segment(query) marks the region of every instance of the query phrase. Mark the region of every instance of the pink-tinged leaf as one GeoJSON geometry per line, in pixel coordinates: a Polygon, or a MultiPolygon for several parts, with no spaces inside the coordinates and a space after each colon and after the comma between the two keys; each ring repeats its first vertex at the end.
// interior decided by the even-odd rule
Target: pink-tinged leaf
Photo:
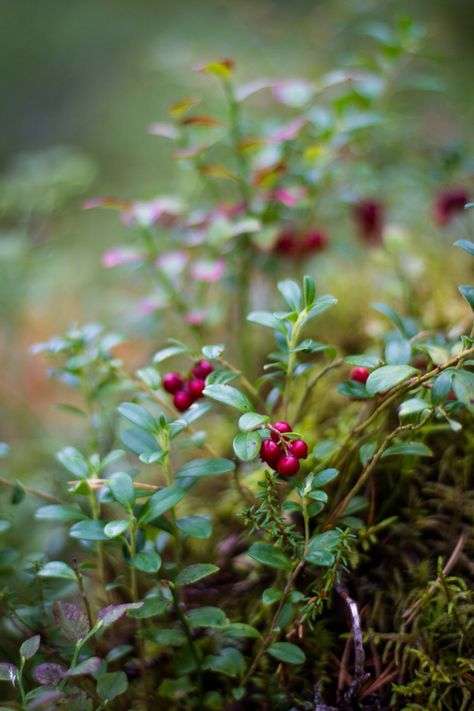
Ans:
{"type": "Polygon", "coordinates": [[[164,309],[168,304],[167,300],[156,297],[146,297],[139,302],[137,308],[138,312],[142,315],[145,316],[160,310],[164,309]]]}
{"type": "Polygon", "coordinates": [[[307,81],[302,79],[294,79],[290,80],[281,80],[276,82],[273,88],[273,94],[275,99],[280,103],[293,108],[299,108],[307,104],[314,94],[314,86],[307,81]]]}
{"type": "Polygon", "coordinates": [[[287,169],[287,165],[282,160],[276,163],[260,169],[256,171],[253,177],[253,183],[256,187],[267,188],[271,188],[278,179],[287,169]]]}
{"type": "Polygon", "coordinates": [[[89,630],[89,626],[87,616],[84,610],[76,604],[63,601],[55,601],[53,604],[53,616],[56,624],[68,639],[75,642],[84,638],[89,630]]]}
{"type": "Polygon", "coordinates": [[[127,247],[115,247],[106,251],[102,256],[101,262],[103,267],[110,268],[126,264],[143,261],[146,256],[142,253],[127,247]]]}
{"type": "Polygon", "coordinates": [[[32,711],[36,709],[53,708],[59,708],[59,705],[52,706],[53,703],[58,701],[64,698],[64,694],[60,691],[56,689],[46,689],[41,691],[37,694],[35,693],[34,699],[31,699],[28,704],[28,708],[32,711]]]}
{"type": "Polygon", "coordinates": [[[33,676],[37,682],[43,685],[55,685],[66,676],[68,670],[65,666],[54,663],[44,663],[37,666],[33,671],[33,676]]]}
{"type": "Polygon", "coordinates": [[[131,203],[129,208],[122,216],[122,221],[128,226],[139,225],[145,227],[150,227],[161,221],[168,225],[174,221],[181,212],[182,207],[181,203],[177,198],[164,196],[145,202],[135,202],[131,203]]]}
{"type": "Polygon", "coordinates": [[[97,657],[91,657],[81,662],[73,668],[66,672],[66,676],[71,677],[76,676],[93,674],[98,671],[100,667],[102,662],[101,658],[97,657]]]}
{"type": "Polygon", "coordinates": [[[237,88],[236,92],[236,97],[238,101],[243,101],[254,94],[264,89],[273,88],[276,83],[274,80],[258,79],[241,86],[237,88]]]}
{"type": "Polygon", "coordinates": [[[288,141],[294,140],[300,131],[306,123],[306,119],[301,117],[296,119],[289,124],[281,128],[271,135],[270,141],[275,144],[279,144],[288,141]]]}
{"type": "Polygon", "coordinates": [[[192,147],[178,151],[174,153],[174,158],[179,159],[187,159],[192,158],[206,151],[210,146],[208,145],[198,145],[193,147],[192,147]]]}
{"type": "Polygon", "coordinates": [[[194,326],[199,326],[203,324],[205,319],[206,313],[204,310],[195,310],[197,311],[190,312],[185,316],[185,320],[189,325],[194,326]]]}
{"type": "Polygon", "coordinates": [[[246,138],[238,143],[238,148],[241,153],[244,153],[257,150],[264,146],[268,143],[266,139],[260,138],[246,138]]]}
{"type": "Polygon", "coordinates": [[[200,166],[200,172],[203,174],[211,177],[220,179],[237,180],[237,176],[224,166],[207,164],[207,165],[200,166]]]}
{"type": "Polygon", "coordinates": [[[149,126],[147,130],[151,135],[155,135],[161,137],[167,138],[173,140],[177,139],[179,135],[178,131],[174,125],[170,124],[160,123],[156,123],[149,126]]]}
{"type": "Polygon", "coordinates": [[[143,606],[143,602],[139,602],[135,603],[128,603],[116,605],[110,605],[100,610],[97,617],[102,623],[105,626],[111,625],[125,615],[130,610],[138,609],[143,606]]]}
{"type": "Polygon", "coordinates": [[[201,259],[194,262],[191,268],[191,276],[198,281],[207,282],[215,282],[221,279],[225,271],[225,263],[224,259],[210,260],[201,259]]]}
{"type": "Polygon", "coordinates": [[[171,250],[161,254],[156,261],[156,266],[160,269],[165,270],[168,275],[172,277],[176,276],[182,273],[189,259],[189,255],[183,250],[171,250]]]}
{"type": "Polygon", "coordinates": [[[222,122],[218,120],[211,116],[195,116],[182,119],[181,123],[186,126],[211,127],[221,126],[222,122]]]}
{"type": "Polygon", "coordinates": [[[200,103],[201,99],[197,97],[189,97],[173,104],[169,109],[169,113],[172,117],[177,118],[187,113],[191,109],[195,106],[200,103]]]}
{"type": "Polygon", "coordinates": [[[283,204],[287,207],[292,207],[296,205],[306,198],[307,194],[307,190],[302,187],[282,188],[276,189],[272,197],[283,204]]]}
{"type": "Polygon", "coordinates": [[[235,63],[232,59],[224,58],[224,59],[209,63],[199,63],[192,68],[196,71],[217,76],[224,79],[229,78],[235,68],[235,63]]]}
{"type": "Polygon", "coordinates": [[[99,207],[104,208],[120,210],[128,210],[133,204],[129,201],[119,200],[110,196],[105,198],[97,198],[88,200],[83,203],[83,209],[90,209],[99,207]]]}

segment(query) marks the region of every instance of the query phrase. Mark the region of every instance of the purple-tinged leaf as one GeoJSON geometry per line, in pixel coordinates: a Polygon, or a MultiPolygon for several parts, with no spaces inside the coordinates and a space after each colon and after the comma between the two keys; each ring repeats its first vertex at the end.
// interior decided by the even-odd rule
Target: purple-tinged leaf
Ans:
{"type": "Polygon", "coordinates": [[[105,626],[111,625],[125,615],[128,610],[133,610],[141,608],[143,606],[143,602],[139,602],[137,603],[131,603],[115,605],[110,605],[100,610],[98,614],[98,619],[105,626]]]}
{"type": "Polygon", "coordinates": [[[126,247],[119,247],[114,247],[108,250],[102,255],[101,262],[102,266],[106,268],[111,268],[131,263],[140,262],[145,260],[145,255],[139,251],[126,247]]]}
{"type": "Polygon", "coordinates": [[[99,657],[90,657],[77,665],[72,669],[68,670],[66,675],[67,677],[84,675],[93,674],[98,671],[101,665],[102,661],[99,657]]]}
{"type": "Polygon", "coordinates": [[[81,640],[85,637],[89,630],[89,626],[87,616],[84,610],[76,604],[62,601],[55,601],[53,604],[53,613],[54,621],[68,639],[74,642],[81,640]]]}
{"type": "Polygon", "coordinates": [[[178,138],[178,132],[175,126],[171,124],[160,123],[156,123],[148,126],[148,133],[161,137],[167,138],[171,140],[178,138]]]}
{"type": "Polygon", "coordinates": [[[306,119],[300,117],[296,119],[289,124],[279,129],[270,136],[270,141],[275,144],[279,144],[288,141],[294,140],[297,136],[300,131],[306,123],[306,119]]]}
{"type": "Polygon", "coordinates": [[[55,685],[67,675],[67,668],[62,665],[54,663],[44,663],[37,666],[33,671],[33,678],[39,683],[43,685],[55,685]]]}
{"type": "Polygon", "coordinates": [[[8,681],[14,684],[16,680],[18,668],[14,665],[9,663],[0,663],[0,681],[8,681]]]}
{"type": "Polygon", "coordinates": [[[52,704],[57,701],[58,701],[64,697],[64,694],[60,691],[56,689],[43,689],[39,688],[35,690],[34,698],[30,693],[28,700],[28,709],[35,710],[33,709],[58,708],[56,704],[53,708],[52,704]]]}

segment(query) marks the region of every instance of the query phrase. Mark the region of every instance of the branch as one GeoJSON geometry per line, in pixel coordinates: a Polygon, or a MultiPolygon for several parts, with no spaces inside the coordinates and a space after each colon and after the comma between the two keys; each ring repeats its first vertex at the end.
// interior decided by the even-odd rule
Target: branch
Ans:
{"type": "MultiPolygon", "coordinates": [[[[20,482],[19,482],[21,486],[27,494],[32,495],[54,504],[66,505],[66,502],[55,496],[46,492],[44,492],[35,488],[24,485],[20,482]]],[[[17,482],[13,482],[4,478],[0,478],[0,486],[10,487],[13,488],[17,486],[17,482]]]]}

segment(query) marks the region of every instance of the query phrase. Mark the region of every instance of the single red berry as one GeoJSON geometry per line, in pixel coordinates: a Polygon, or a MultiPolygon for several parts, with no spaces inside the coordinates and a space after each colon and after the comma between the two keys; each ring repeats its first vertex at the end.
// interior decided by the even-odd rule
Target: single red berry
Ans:
{"type": "Polygon", "coordinates": [[[350,373],[350,380],[355,381],[365,384],[369,376],[369,372],[367,368],[363,367],[354,367],[350,373]]]}
{"type": "Polygon", "coordinates": [[[372,199],[364,199],[354,205],[353,212],[354,219],[361,239],[368,244],[376,245],[382,243],[382,236],[384,221],[384,207],[378,200],[372,199]]]}
{"type": "Polygon", "coordinates": [[[470,200],[467,191],[462,188],[455,188],[453,189],[443,190],[437,195],[434,208],[435,218],[440,226],[446,226],[452,219],[457,212],[462,212],[466,203],[470,200]]]}
{"type": "Polygon", "coordinates": [[[179,390],[174,394],[173,401],[175,406],[178,411],[183,412],[187,410],[193,403],[193,398],[189,391],[185,390],[179,390]]]}
{"type": "Polygon", "coordinates": [[[317,251],[323,250],[327,245],[329,240],[327,236],[323,231],[315,230],[308,233],[304,236],[302,246],[303,250],[308,252],[317,251]]]}
{"type": "Polygon", "coordinates": [[[277,471],[281,476],[290,477],[294,476],[298,471],[300,466],[299,461],[296,456],[292,455],[285,455],[280,458],[277,463],[277,471]]]}
{"type": "Polygon", "coordinates": [[[447,400],[452,401],[458,400],[457,399],[457,398],[454,392],[455,391],[450,390],[447,396],[447,400]]]}
{"type": "Polygon", "coordinates": [[[211,373],[212,373],[214,369],[212,364],[209,360],[201,359],[195,366],[192,371],[195,378],[203,380],[211,373]]]}
{"type": "Polygon", "coordinates": [[[191,395],[195,399],[201,398],[205,385],[205,381],[202,379],[192,379],[187,383],[187,387],[191,395]]]}
{"type": "MultiPolygon", "coordinates": [[[[282,434],[287,433],[292,431],[291,427],[288,422],[282,421],[278,421],[272,425],[273,428],[282,434]]],[[[271,435],[272,439],[276,442],[278,442],[280,438],[276,432],[272,432],[271,435]]]]}
{"type": "Polygon", "coordinates": [[[305,441],[301,439],[297,439],[291,441],[288,446],[288,451],[293,455],[299,459],[305,459],[308,455],[308,447],[305,441]]]}
{"type": "Polygon", "coordinates": [[[163,375],[163,387],[168,393],[173,394],[175,393],[183,387],[183,380],[179,373],[175,372],[171,372],[163,375]]]}
{"type": "Polygon", "coordinates": [[[260,451],[260,456],[263,461],[268,464],[274,468],[278,460],[282,456],[283,452],[281,448],[277,443],[270,439],[264,439],[261,444],[260,451]]]}
{"type": "Polygon", "coordinates": [[[297,241],[294,230],[290,228],[282,231],[278,236],[273,248],[276,253],[281,254],[291,254],[297,250],[297,241]]]}

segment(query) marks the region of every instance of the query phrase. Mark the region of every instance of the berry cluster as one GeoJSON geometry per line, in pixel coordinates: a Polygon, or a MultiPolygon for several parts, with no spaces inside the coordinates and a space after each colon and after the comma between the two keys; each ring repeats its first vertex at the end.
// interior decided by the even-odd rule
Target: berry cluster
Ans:
{"type": "Polygon", "coordinates": [[[325,232],[315,229],[309,232],[301,233],[294,229],[290,228],[285,228],[279,235],[273,247],[274,252],[280,255],[291,256],[297,258],[303,258],[314,252],[318,252],[323,250],[327,247],[329,240],[325,232]]]}
{"type": "Polygon", "coordinates": [[[293,431],[291,427],[286,421],[279,421],[270,426],[271,436],[263,440],[260,449],[260,456],[262,460],[283,477],[292,477],[298,472],[300,464],[299,459],[305,459],[308,455],[308,447],[305,441],[301,439],[289,439],[284,435],[293,431]]]}
{"type": "Polygon", "coordinates": [[[211,362],[201,358],[195,365],[187,378],[176,372],[170,372],[164,375],[163,380],[163,388],[169,393],[173,395],[173,401],[174,405],[179,412],[184,412],[197,400],[201,397],[205,386],[205,379],[214,370],[211,362]]]}

